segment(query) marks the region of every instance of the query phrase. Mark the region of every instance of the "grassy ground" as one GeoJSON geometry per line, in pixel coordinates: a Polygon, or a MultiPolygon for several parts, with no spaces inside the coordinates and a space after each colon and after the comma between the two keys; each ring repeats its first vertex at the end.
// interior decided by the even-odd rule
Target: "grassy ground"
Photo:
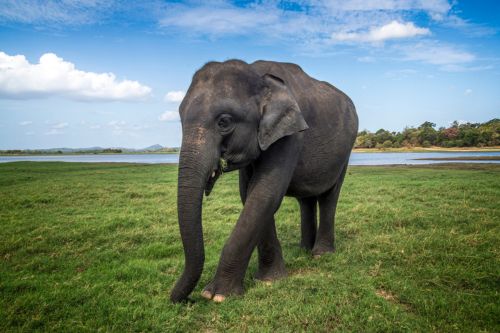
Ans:
{"type": "Polygon", "coordinates": [[[176,166],[156,165],[15,162],[0,165],[0,331],[171,331],[297,332],[348,331],[463,331],[499,331],[500,249],[500,165],[442,165],[411,167],[351,167],[348,171],[337,213],[337,253],[314,260],[296,245],[300,240],[298,206],[295,200],[286,198],[277,215],[278,232],[290,276],[271,285],[253,281],[250,276],[256,269],[255,256],[251,262],[245,283],[247,291],[244,297],[234,297],[221,304],[205,301],[198,294],[214,273],[222,246],[240,211],[236,173],[224,175],[204,204],[204,227],[207,260],[201,282],[193,294],[194,304],[172,305],[168,299],[169,290],[182,270],[183,258],[176,217],[176,166]]]}

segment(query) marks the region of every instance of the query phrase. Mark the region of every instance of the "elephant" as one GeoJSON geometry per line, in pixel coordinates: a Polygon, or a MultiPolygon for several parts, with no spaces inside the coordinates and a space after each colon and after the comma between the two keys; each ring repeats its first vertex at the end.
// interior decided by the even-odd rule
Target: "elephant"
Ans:
{"type": "Polygon", "coordinates": [[[201,276],[205,260],[201,213],[204,192],[208,197],[219,176],[224,172],[239,170],[239,188],[243,209],[223,249],[214,278],[202,291],[202,297],[220,302],[230,295],[244,294],[243,281],[253,249],[258,249],[258,268],[255,279],[270,281],[287,276],[281,247],[277,237],[274,216],[285,196],[295,197],[299,201],[301,221],[301,246],[316,256],[335,251],[334,222],[336,207],[351,151],[358,131],[358,117],[352,100],[344,93],[329,83],[312,78],[296,64],[261,60],[251,63],[233,59],[222,62],[209,62],[196,72],[179,108],[183,135],[178,168],[178,220],[185,258],[184,270],[171,292],[170,299],[174,302],[186,301],[201,276]]]}

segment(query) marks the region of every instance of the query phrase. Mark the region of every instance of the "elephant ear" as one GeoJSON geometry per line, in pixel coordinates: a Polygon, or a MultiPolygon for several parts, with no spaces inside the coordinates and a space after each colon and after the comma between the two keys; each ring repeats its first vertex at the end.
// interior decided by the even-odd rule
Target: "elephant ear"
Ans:
{"type": "Polygon", "coordinates": [[[265,74],[263,78],[268,91],[261,104],[261,117],[258,132],[258,140],[261,150],[264,151],[268,149],[268,147],[281,138],[308,129],[308,126],[302,115],[299,106],[282,79],[270,74],[265,74]]]}

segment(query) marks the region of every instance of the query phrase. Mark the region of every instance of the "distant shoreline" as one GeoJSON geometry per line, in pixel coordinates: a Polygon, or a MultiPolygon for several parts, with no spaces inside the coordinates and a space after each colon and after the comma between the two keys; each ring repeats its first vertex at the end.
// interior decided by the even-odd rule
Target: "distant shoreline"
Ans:
{"type": "Polygon", "coordinates": [[[417,158],[413,160],[435,161],[500,161],[500,156],[460,156],[458,157],[443,157],[435,158],[437,157],[421,158],[417,158]]]}
{"type": "Polygon", "coordinates": [[[0,153],[0,156],[61,156],[84,155],[133,155],[156,154],[167,154],[165,155],[174,154],[179,154],[179,151],[169,152],[156,152],[152,151],[150,152],[123,152],[119,153],[107,152],[67,152],[57,153],[53,152],[41,153],[18,153],[12,154],[0,153]]]}
{"type": "Polygon", "coordinates": [[[449,152],[500,152],[500,146],[484,147],[464,147],[448,148],[433,146],[435,147],[427,147],[429,148],[420,147],[406,148],[408,147],[400,148],[356,148],[352,150],[352,152],[361,153],[389,153],[393,152],[398,153],[406,153],[404,152],[413,153],[449,152]]]}

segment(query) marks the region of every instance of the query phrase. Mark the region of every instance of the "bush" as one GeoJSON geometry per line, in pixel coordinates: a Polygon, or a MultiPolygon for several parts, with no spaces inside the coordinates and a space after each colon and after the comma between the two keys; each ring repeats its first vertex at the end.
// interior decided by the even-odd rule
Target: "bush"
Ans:
{"type": "Polygon", "coordinates": [[[427,148],[431,146],[431,143],[429,141],[425,140],[422,144],[422,147],[426,147],[427,148]]]}
{"type": "Polygon", "coordinates": [[[383,142],[383,147],[386,148],[391,148],[393,145],[391,141],[389,140],[387,140],[383,142]]]}

